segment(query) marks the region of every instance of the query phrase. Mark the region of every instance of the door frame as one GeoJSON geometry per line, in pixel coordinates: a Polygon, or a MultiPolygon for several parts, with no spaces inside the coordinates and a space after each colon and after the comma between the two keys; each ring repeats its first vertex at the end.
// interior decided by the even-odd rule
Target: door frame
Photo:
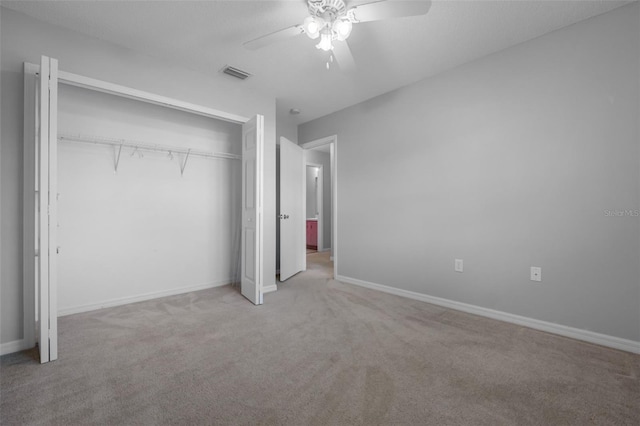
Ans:
{"type": "MultiPolygon", "coordinates": [[[[84,88],[114,95],[183,111],[239,124],[243,124],[249,121],[250,118],[190,103],[121,85],[116,84],[64,71],[58,71],[58,82],[73,86],[84,88]]],[[[37,75],[40,69],[40,65],[24,62],[24,74],[37,75]]]]}
{"type": "MultiPolygon", "coordinates": [[[[33,271],[35,254],[33,249],[35,230],[30,228],[34,225],[27,219],[26,214],[34,209],[34,202],[33,191],[35,186],[34,167],[33,163],[35,152],[31,146],[34,142],[37,133],[33,125],[26,121],[35,112],[38,103],[35,103],[36,89],[34,78],[40,75],[40,65],[24,62],[23,74],[24,78],[24,142],[25,150],[24,155],[25,173],[23,205],[25,209],[23,263],[24,276],[23,283],[23,337],[22,344],[13,349],[20,350],[35,347],[37,337],[35,329],[38,320],[36,304],[34,300],[38,293],[36,287],[36,278],[33,271]]],[[[58,70],[57,75],[57,82],[113,95],[225,121],[241,124],[247,123],[251,118],[195,104],[190,103],[144,91],[64,71],[58,70]]],[[[260,273],[260,287],[262,287],[263,256],[259,256],[257,268],[260,273]]],[[[261,201],[264,195],[263,190],[264,176],[261,172],[258,176],[261,201]]],[[[48,313],[50,318],[57,317],[57,306],[52,306],[48,313]]],[[[259,249],[262,253],[264,243],[263,234],[259,234],[259,249]]],[[[264,216],[263,212],[259,215],[260,229],[264,229],[264,216]]],[[[52,142],[57,146],[57,136],[52,142]]],[[[262,203],[259,209],[263,209],[262,203]]]]}
{"type": "MultiPolygon", "coordinates": [[[[338,276],[339,253],[338,222],[338,139],[337,135],[332,135],[300,144],[301,147],[306,150],[317,147],[330,144],[331,172],[331,192],[332,207],[331,211],[332,227],[332,248],[331,246],[332,254],[331,258],[334,264],[334,278],[338,276]]],[[[305,209],[306,207],[306,198],[305,200],[305,209]]]]}
{"type": "MultiPolygon", "coordinates": [[[[324,250],[323,231],[323,222],[324,218],[323,209],[323,196],[324,186],[323,182],[324,174],[324,166],[321,164],[307,162],[306,157],[307,150],[304,151],[305,157],[305,167],[314,167],[318,169],[318,180],[316,190],[316,207],[318,214],[317,220],[318,224],[317,229],[318,234],[317,239],[317,251],[320,252],[324,250]]],[[[305,213],[304,211],[305,221],[307,220],[306,203],[306,190],[305,192],[305,213]]],[[[306,189],[306,173],[305,176],[305,180],[304,184],[306,189]]]]}

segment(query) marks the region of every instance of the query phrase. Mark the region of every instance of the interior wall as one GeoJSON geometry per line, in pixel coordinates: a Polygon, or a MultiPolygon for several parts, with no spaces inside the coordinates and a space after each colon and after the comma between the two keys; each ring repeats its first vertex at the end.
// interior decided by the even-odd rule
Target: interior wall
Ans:
{"type": "Polygon", "coordinates": [[[330,153],[321,151],[316,149],[310,149],[306,151],[306,160],[308,163],[319,164],[323,165],[323,198],[322,202],[323,216],[323,250],[332,249],[332,201],[331,162],[330,153]]]}
{"type": "MultiPolygon", "coordinates": [[[[238,278],[241,176],[241,161],[189,156],[182,176],[180,170],[186,155],[123,149],[115,172],[113,147],[68,141],[59,143],[59,254],[58,308],[60,314],[82,311],[138,297],[175,293],[227,284],[238,278]]],[[[241,154],[242,125],[235,124],[75,87],[61,86],[59,93],[59,134],[83,135],[164,145],[203,151],[241,154]]]]}
{"type": "Polygon", "coordinates": [[[318,210],[317,209],[318,194],[317,191],[317,183],[316,179],[318,176],[318,167],[307,166],[306,169],[306,219],[316,219],[318,210]]]}
{"type": "Polygon", "coordinates": [[[288,106],[289,104],[276,98],[276,126],[277,140],[279,143],[280,137],[284,137],[294,143],[298,142],[297,125],[295,116],[290,114],[288,106]]]}
{"type": "Polygon", "coordinates": [[[40,21],[1,7],[0,16],[0,89],[2,93],[1,126],[1,150],[0,189],[2,193],[0,209],[1,252],[0,315],[0,344],[20,341],[23,336],[23,263],[22,259],[23,241],[23,134],[23,62],[39,63],[41,54],[59,59],[62,70],[123,85],[247,117],[259,114],[265,115],[264,214],[263,285],[273,285],[275,281],[275,143],[276,122],[275,99],[242,86],[242,82],[219,74],[207,75],[106,42],[40,21]]]}
{"type": "Polygon", "coordinates": [[[635,212],[640,211],[639,88],[639,5],[634,3],[519,45],[300,126],[299,138],[302,143],[337,133],[339,140],[339,275],[640,342],[640,222],[635,212]],[[530,266],[542,266],[542,282],[531,282],[530,266]],[[454,272],[454,258],[464,259],[464,273],[454,272]]]}

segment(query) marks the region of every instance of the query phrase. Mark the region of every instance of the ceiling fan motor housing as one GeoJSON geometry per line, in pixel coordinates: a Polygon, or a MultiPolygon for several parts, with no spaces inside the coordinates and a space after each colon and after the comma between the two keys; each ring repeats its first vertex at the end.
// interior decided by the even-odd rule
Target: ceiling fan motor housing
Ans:
{"type": "Polygon", "coordinates": [[[328,14],[334,19],[345,14],[346,12],[346,6],[343,0],[308,0],[308,10],[311,15],[324,18],[328,14]]]}

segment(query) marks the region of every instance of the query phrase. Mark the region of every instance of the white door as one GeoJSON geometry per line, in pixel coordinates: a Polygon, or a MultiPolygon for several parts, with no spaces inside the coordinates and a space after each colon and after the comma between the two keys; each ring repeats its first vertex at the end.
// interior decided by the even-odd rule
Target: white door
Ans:
{"type": "Polygon", "coordinates": [[[258,306],[263,303],[262,282],[262,225],[263,188],[262,181],[264,138],[264,119],[262,115],[257,115],[243,125],[242,166],[242,221],[241,244],[241,294],[258,306]]]}
{"type": "Polygon", "coordinates": [[[57,174],[57,114],[58,60],[42,56],[39,75],[38,106],[36,152],[37,157],[36,178],[37,185],[36,226],[36,268],[37,286],[38,340],[41,363],[57,360],[58,355],[57,332],[57,174]]]}
{"type": "Polygon", "coordinates": [[[303,148],[281,136],[280,141],[280,266],[280,281],[284,281],[299,272],[306,269],[305,243],[306,237],[305,228],[305,169],[303,148]]]}

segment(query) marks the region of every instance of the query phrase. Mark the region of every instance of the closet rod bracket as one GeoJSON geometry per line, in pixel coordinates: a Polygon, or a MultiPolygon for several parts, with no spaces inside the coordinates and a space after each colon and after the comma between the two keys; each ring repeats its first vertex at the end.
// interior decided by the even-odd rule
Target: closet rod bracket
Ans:
{"type": "Polygon", "coordinates": [[[114,144],[114,155],[115,159],[114,164],[114,174],[117,174],[120,158],[123,145],[123,143],[122,142],[119,146],[115,146],[114,144]],[[117,151],[116,153],[116,149],[117,147],[117,151]]]}
{"type": "Polygon", "coordinates": [[[181,165],[181,176],[183,176],[186,165],[189,158],[190,152],[191,154],[191,149],[188,149],[184,160],[182,164],[181,165]]]}

